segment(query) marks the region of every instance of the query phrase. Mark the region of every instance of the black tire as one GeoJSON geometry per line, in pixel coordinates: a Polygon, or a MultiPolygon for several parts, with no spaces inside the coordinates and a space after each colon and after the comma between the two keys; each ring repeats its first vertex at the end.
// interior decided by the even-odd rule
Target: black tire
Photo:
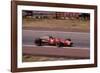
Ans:
{"type": "Polygon", "coordinates": [[[42,39],[39,38],[35,40],[35,44],[38,46],[42,46],[42,39]]]}
{"type": "Polygon", "coordinates": [[[69,44],[71,45],[68,45],[68,47],[73,47],[73,43],[69,44]]]}

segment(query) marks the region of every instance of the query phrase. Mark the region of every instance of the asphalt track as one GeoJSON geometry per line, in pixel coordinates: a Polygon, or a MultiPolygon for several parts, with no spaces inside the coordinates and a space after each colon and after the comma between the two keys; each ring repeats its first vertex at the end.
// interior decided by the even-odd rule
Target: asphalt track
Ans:
{"type": "Polygon", "coordinates": [[[23,30],[22,33],[22,42],[23,50],[23,54],[39,55],[55,56],[61,57],[60,56],[65,57],[80,58],[78,59],[86,58],[84,59],[89,58],[90,58],[90,52],[89,48],[90,44],[90,40],[88,39],[90,39],[90,35],[89,33],[73,32],[56,31],[46,31],[40,30],[42,31],[38,30],[23,30]],[[59,47],[61,48],[54,46],[36,46],[34,42],[35,39],[43,36],[47,36],[49,35],[55,37],[64,39],[68,38],[72,39],[73,43],[74,43],[73,47],[59,47]]]}
{"type": "Polygon", "coordinates": [[[69,47],[65,48],[59,48],[49,47],[45,47],[45,48],[42,46],[37,48],[34,46],[29,46],[31,47],[27,46],[23,46],[24,50],[23,48],[23,53],[26,54],[34,55],[38,55],[42,56],[40,55],[45,56],[49,56],[62,57],[68,57],[66,58],[70,57],[68,58],[74,58],[85,59],[89,59],[90,57],[90,52],[88,48],[86,49],[85,47],[84,49],[78,48],[73,47],[75,48],[67,48],[69,47]]]}
{"type": "Polygon", "coordinates": [[[55,37],[64,39],[68,38],[72,39],[73,43],[74,43],[73,47],[85,48],[89,48],[90,46],[90,34],[85,32],[71,32],[57,31],[48,31],[34,30],[23,30],[22,33],[22,42],[23,46],[26,45],[29,47],[30,46],[32,46],[39,47],[35,45],[34,40],[37,38],[44,36],[48,36],[49,35],[55,37]]]}

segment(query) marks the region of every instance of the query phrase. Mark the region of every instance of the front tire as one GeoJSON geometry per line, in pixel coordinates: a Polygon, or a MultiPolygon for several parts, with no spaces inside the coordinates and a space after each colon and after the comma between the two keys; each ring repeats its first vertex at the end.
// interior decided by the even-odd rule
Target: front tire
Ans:
{"type": "Polygon", "coordinates": [[[68,47],[73,47],[73,43],[69,44],[71,45],[68,45],[68,47]]]}

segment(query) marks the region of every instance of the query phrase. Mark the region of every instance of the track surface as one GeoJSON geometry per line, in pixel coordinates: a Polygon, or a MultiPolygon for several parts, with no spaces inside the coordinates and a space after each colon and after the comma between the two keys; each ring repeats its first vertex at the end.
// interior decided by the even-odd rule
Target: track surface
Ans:
{"type": "Polygon", "coordinates": [[[46,48],[42,47],[37,47],[39,48],[34,47],[30,46],[32,47],[24,46],[23,49],[24,47],[23,52],[25,54],[38,55],[42,56],[40,55],[44,56],[42,55],[47,56],[51,56],[60,57],[64,57],[77,58],[82,59],[83,58],[87,59],[85,58],[89,58],[90,55],[89,50],[89,49],[84,48],[86,49],[76,48],[72,49],[74,48],[67,48],[69,47],[65,48],[60,49],[62,48],[54,48],[50,47],[46,48]]]}
{"type": "Polygon", "coordinates": [[[69,57],[76,58],[81,58],[79,59],[84,58],[88,58],[90,57],[90,53],[89,48],[90,45],[89,38],[90,40],[89,35],[90,37],[89,33],[73,32],[66,32],[62,31],[64,32],[56,31],[45,31],[41,30],[43,31],[35,30],[23,30],[22,37],[23,52],[24,54],[39,55],[55,56],[69,57]],[[68,38],[72,39],[73,43],[74,43],[74,47],[59,47],[61,48],[54,46],[36,46],[34,42],[35,39],[43,36],[48,36],[46,35],[51,35],[51,36],[64,39],[68,38]]]}
{"type": "Polygon", "coordinates": [[[40,36],[44,36],[51,35],[55,37],[64,39],[68,38],[72,39],[72,40],[74,44],[73,46],[75,47],[84,48],[89,48],[90,46],[90,39],[89,41],[90,37],[90,34],[89,33],[75,32],[66,32],[62,31],[64,32],[56,31],[46,31],[32,30],[23,30],[22,33],[22,37],[23,47],[25,45],[29,46],[27,47],[34,45],[32,46],[37,47],[39,46],[35,46],[34,40],[37,38],[42,37],[40,36]]]}

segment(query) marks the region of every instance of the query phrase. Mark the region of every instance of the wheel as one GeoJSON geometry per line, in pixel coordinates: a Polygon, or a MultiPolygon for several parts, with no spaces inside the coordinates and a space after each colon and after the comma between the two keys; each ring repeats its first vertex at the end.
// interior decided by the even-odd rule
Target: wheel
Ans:
{"type": "Polygon", "coordinates": [[[38,46],[42,46],[42,39],[38,38],[40,39],[37,39],[35,40],[35,44],[38,46]]]}
{"type": "Polygon", "coordinates": [[[73,43],[69,44],[71,45],[68,45],[68,47],[73,47],[73,43]]]}

